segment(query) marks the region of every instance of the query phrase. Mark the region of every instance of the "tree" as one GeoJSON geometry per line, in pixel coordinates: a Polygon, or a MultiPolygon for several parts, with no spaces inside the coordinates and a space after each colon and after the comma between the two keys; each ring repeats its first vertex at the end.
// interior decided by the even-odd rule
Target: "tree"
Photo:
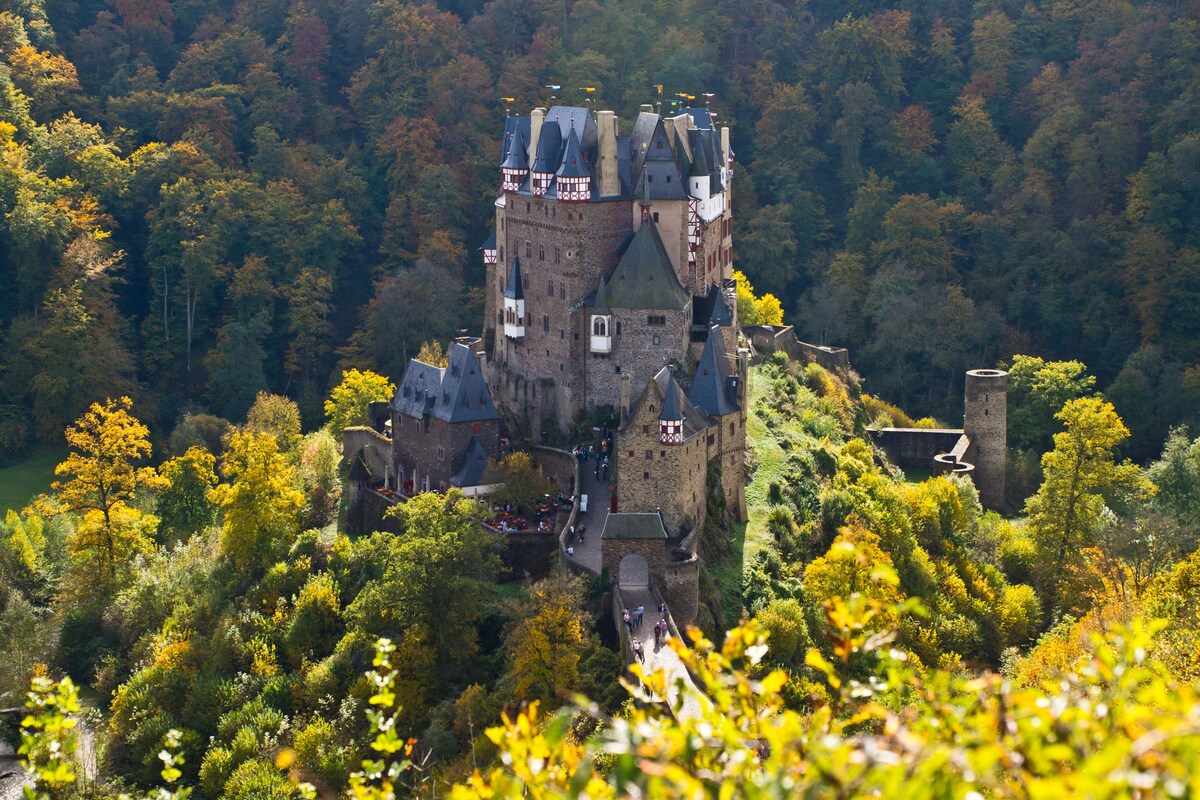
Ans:
{"type": "Polygon", "coordinates": [[[517,451],[509,454],[499,461],[490,463],[485,481],[491,483],[503,483],[502,487],[496,491],[494,498],[501,502],[509,501],[516,507],[530,506],[555,489],[553,484],[533,461],[527,452],[517,451]]]}
{"type": "Polygon", "coordinates": [[[117,400],[107,399],[104,404],[95,403],[64,433],[72,453],[54,469],[57,476],[71,476],[67,481],[55,481],[51,486],[61,510],[81,514],[83,518],[70,543],[72,554],[96,563],[108,581],[113,579],[119,566],[132,554],[149,548],[157,518],[145,514],[132,505],[141,491],[162,489],[166,482],[150,467],[137,467],[137,463],[151,456],[148,428],[130,414],[132,402],[127,396],[117,400]]]}
{"type": "Polygon", "coordinates": [[[299,471],[306,500],[305,527],[323,527],[329,524],[336,516],[341,487],[339,472],[340,456],[338,442],[327,429],[320,429],[305,436],[300,448],[299,471]]]}
{"type": "Polygon", "coordinates": [[[328,429],[336,435],[346,428],[369,424],[368,410],[370,402],[390,401],[397,389],[386,377],[367,370],[350,369],[342,372],[342,382],[333,389],[324,406],[328,429]]]}
{"type": "Polygon", "coordinates": [[[1094,377],[1088,374],[1086,366],[1077,360],[1048,362],[1037,356],[1015,355],[1008,371],[1008,428],[1010,445],[1019,449],[1043,452],[1049,448],[1055,433],[1062,429],[1055,416],[1065,403],[1094,393],[1096,382],[1094,377]]]}
{"type": "Polygon", "coordinates": [[[1116,463],[1113,450],[1129,433],[1112,405],[1098,398],[1081,398],[1067,402],[1056,416],[1066,429],[1054,435],[1054,449],[1042,457],[1043,482],[1037,493],[1026,502],[1025,510],[1038,554],[1039,587],[1049,619],[1074,606],[1078,598],[1060,596],[1067,567],[1078,566],[1083,549],[1092,546],[1110,510],[1109,502],[1149,497],[1155,489],[1132,462],[1116,463]]]}
{"type": "Polygon", "coordinates": [[[203,531],[214,521],[215,509],[207,497],[218,482],[214,469],[215,457],[203,448],[192,446],[182,455],[165,462],[158,472],[166,484],[159,494],[156,511],[161,521],[161,527],[179,539],[185,540],[203,531]]]}
{"type": "MultiPolygon", "coordinates": [[[[481,526],[481,507],[453,488],[446,494],[422,493],[387,512],[399,521],[402,532],[394,536],[379,534],[384,551],[382,577],[366,585],[344,613],[359,629],[373,635],[404,635],[399,654],[413,669],[406,677],[428,693],[461,678],[478,648],[477,624],[484,609],[484,600],[490,593],[489,578],[497,572],[499,540],[481,526]]],[[[419,717],[423,709],[405,709],[419,717]]]]}
{"type": "Polygon", "coordinates": [[[270,434],[276,438],[281,453],[290,458],[295,458],[298,454],[302,438],[301,431],[300,413],[296,404],[285,396],[259,392],[248,412],[245,428],[248,432],[270,434]]]}
{"type": "Polygon", "coordinates": [[[209,492],[209,500],[222,510],[221,551],[240,568],[263,566],[282,548],[297,531],[299,510],[304,506],[304,496],[297,488],[298,479],[292,462],[280,450],[279,439],[271,433],[239,431],[232,434],[220,468],[225,481],[209,492]]]}
{"type": "Polygon", "coordinates": [[[514,697],[523,701],[534,700],[554,702],[578,687],[580,661],[588,642],[587,621],[580,603],[582,589],[576,580],[559,577],[544,580],[530,586],[523,594],[522,602],[516,606],[518,617],[506,637],[506,646],[509,670],[514,679],[514,697]]]}
{"type": "Polygon", "coordinates": [[[734,270],[737,292],[736,296],[738,320],[739,324],[746,325],[783,325],[783,318],[781,303],[775,295],[768,293],[760,297],[754,295],[754,289],[749,280],[744,273],[734,270]]]}

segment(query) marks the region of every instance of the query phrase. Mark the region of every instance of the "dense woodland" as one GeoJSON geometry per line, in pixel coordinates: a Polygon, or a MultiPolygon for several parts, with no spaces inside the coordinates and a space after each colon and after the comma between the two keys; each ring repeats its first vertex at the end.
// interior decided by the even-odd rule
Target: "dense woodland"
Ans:
{"type": "Polygon", "coordinates": [[[0,25],[0,171],[2,328],[0,442],[11,453],[29,433],[51,440],[94,399],[129,394],[160,441],[187,410],[239,419],[261,389],[296,398],[308,428],[320,421],[320,402],[345,366],[374,369],[395,379],[422,341],[478,328],[482,267],[476,249],[489,232],[505,96],[519,114],[549,101],[548,83],[562,85],[560,102],[584,103],[584,85],[597,107],[613,107],[628,126],[642,103],[706,93],[734,136],[736,260],[760,289],[778,296],[802,336],[848,346],[869,390],[913,411],[954,420],[963,371],[1022,353],[1083,360],[1135,433],[1126,450],[1141,462],[1153,456],[1171,424],[1191,420],[1200,396],[1197,289],[1200,284],[1200,110],[1196,5],[1115,2],[857,3],[705,0],[678,3],[554,2],[284,2],[27,0],[5,3],[0,25]]]}
{"type": "MultiPolygon", "coordinates": [[[[18,457],[34,438],[69,445],[53,488],[0,523],[0,708],[18,706],[33,677],[25,752],[45,798],[114,796],[172,783],[158,798],[294,798],[352,788],[358,797],[447,793],[466,796],[791,793],[808,786],[815,796],[1096,796],[1200,793],[1195,685],[1200,678],[1200,440],[1183,428],[1200,409],[1200,6],[1110,2],[898,4],[700,0],[680,4],[506,0],[432,3],[0,0],[0,329],[0,457],[18,457]],[[391,392],[408,356],[476,324],[503,115],[549,101],[546,84],[561,84],[560,99],[614,107],[627,125],[642,103],[713,91],[713,108],[733,127],[736,264],[808,339],[850,346],[857,376],[775,358],[753,370],[747,526],[723,524],[723,497],[713,495],[701,540],[703,604],[692,669],[714,704],[700,720],[676,721],[661,705],[635,709],[617,680],[624,662],[598,609],[602,587],[558,576],[522,585],[501,582],[499,548],[472,501],[427,494],[396,508],[393,532],[345,535],[337,432],[391,392]],[[983,511],[971,483],[947,478],[907,482],[872,450],[866,425],[954,423],[964,369],[1002,362],[1010,367],[1008,516],[983,511]],[[72,783],[66,759],[73,688],[82,684],[102,778],[72,783]]],[[[1,714],[0,735],[14,740],[20,716],[1,714]]],[[[759,308],[745,282],[738,307],[759,308]]]]}

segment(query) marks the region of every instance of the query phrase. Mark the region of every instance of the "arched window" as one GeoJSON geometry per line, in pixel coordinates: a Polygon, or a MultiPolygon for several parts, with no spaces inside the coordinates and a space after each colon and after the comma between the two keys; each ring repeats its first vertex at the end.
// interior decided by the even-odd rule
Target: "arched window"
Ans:
{"type": "Polygon", "coordinates": [[[602,317],[595,317],[593,324],[593,335],[598,336],[607,336],[607,321],[602,317]]]}

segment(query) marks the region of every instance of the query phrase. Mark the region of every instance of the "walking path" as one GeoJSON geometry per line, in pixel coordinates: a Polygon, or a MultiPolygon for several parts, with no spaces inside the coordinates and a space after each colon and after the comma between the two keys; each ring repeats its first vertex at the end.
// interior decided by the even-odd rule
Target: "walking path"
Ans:
{"type": "MultiPolygon", "coordinates": [[[[645,672],[662,671],[666,678],[669,708],[679,717],[692,717],[698,715],[702,703],[709,702],[696,687],[678,655],[667,645],[665,636],[656,646],[653,626],[659,619],[659,601],[649,585],[624,585],[619,587],[620,599],[631,612],[641,604],[646,610],[642,626],[631,633],[641,644],[645,657],[645,672]]],[[[567,544],[573,548],[575,561],[599,575],[602,568],[602,544],[601,537],[610,509],[612,493],[608,481],[595,475],[595,462],[589,459],[581,465],[581,493],[588,495],[588,512],[576,519],[576,531],[581,523],[586,525],[585,539],[580,541],[578,535],[568,539],[567,544]]],[[[647,694],[640,699],[650,702],[662,701],[647,694]]]]}

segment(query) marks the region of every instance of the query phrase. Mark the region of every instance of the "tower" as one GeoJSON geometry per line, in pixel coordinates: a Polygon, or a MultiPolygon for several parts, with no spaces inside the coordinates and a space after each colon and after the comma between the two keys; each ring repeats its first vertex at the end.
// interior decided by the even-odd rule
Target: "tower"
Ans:
{"type": "Polygon", "coordinates": [[[979,369],[966,372],[964,411],[964,432],[971,442],[971,451],[967,459],[975,465],[973,475],[983,506],[998,510],[1004,503],[1007,445],[1006,436],[1007,372],[993,369],[979,369]]]}
{"type": "Polygon", "coordinates": [[[660,443],[666,445],[677,445],[683,443],[683,414],[680,407],[677,395],[677,388],[673,377],[669,375],[659,419],[660,443]]]}

